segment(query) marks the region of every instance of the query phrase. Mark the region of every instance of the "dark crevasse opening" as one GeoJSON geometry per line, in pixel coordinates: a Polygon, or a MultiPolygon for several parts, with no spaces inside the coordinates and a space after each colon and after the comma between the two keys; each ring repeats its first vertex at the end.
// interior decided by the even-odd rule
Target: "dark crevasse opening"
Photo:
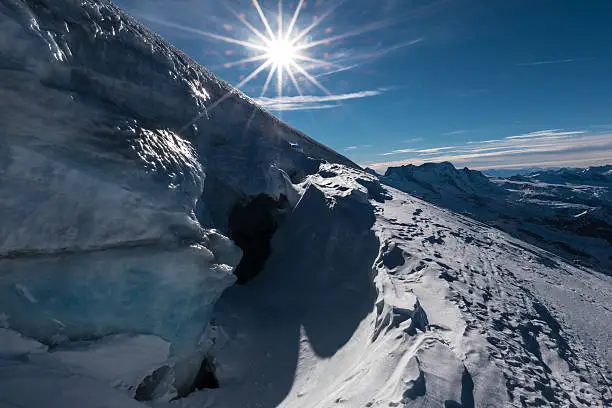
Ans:
{"type": "Polygon", "coordinates": [[[170,375],[172,370],[169,366],[165,365],[154,371],[146,377],[143,380],[138,386],[135,392],[134,398],[138,401],[150,401],[156,398],[158,389],[162,387],[159,386],[166,380],[166,378],[170,375]]]}
{"type": "Polygon", "coordinates": [[[211,360],[205,358],[202,362],[199,370],[190,389],[187,393],[187,395],[192,392],[204,389],[215,389],[219,388],[219,383],[215,375],[215,367],[211,360]]]}
{"type": "MultiPolygon", "coordinates": [[[[168,390],[168,386],[174,382],[175,376],[171,367],[166,364],[154,371],[146,377],[143,380],[138,386],[135,392],[134,398],[138,401],[152,401],[160,397],[168,390]]],[[[176,393],[174,400],[186,397],[192,393],[204,389],[215,389],[219,388],[219,383],[215,374],[215,365],[209,357],[205,357],[202,361],[198,370],[193,380],[185,384],[177,386],[176,393]]]]}
{"type": "Polygon", "coordinates": [[[228,235],[243,251],[243,257],[236,269],[237,283],[244,284],[259,274],[271,252],[271,239],[290,207],[286,196],[282,195],[277,198],[261,194],[249,200],[241,200],[234,205],[229,215],[228,228],[228,235]]]}

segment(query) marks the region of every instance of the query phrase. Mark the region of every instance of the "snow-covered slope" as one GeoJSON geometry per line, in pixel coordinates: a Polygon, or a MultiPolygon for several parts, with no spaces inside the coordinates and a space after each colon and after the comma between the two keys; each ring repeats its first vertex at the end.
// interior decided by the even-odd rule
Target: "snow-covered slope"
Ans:
{"type": "MultiPolygon", "coordinates": [[[[0,203],[0,407],[252,407],[504,407],[509,406],[602,407],[612,401],[610,387],[611,278],[565,264],[556,257],[474,221],[389,188],[341,156],[274,118],[104,0],[0,0],[0,203]]],[[[469,182],[458,180],[456,189],[465,189],[469,182]]]]}
{"type": "Polygon", "coordinates": [[[610,166],[594,167],[587,169],[566,169],[540,172],[507,178],[488,178],[478,171],[463,169],[455,169],[451,163],[428,163],[421,166],[410,165],[388,169],[381,179],[384,183],[446,208],[463,213],[494,226],[531,243],[561,255],[569,260],[593,267],[607,274],[612,274],[612,176],[610,166]]]}
{"type": "Polygon", "coordinates": [[[222,298],[213,316],[218,328],[218,340],[214,352],[221,388],[198,393],[185,399],[181,407],[389,407],[423,407],[602,406],[609,398],[608,383],[611,345],[606,322],[611,316],[610,279],[565,264],[558,258],[479,223],[394,190],[382,191],[374,178],[338,165],[327,165],[306,182],[304,196],[273,240],[273,253],[262,274],[249,286],[230,288],[222,298]]]}

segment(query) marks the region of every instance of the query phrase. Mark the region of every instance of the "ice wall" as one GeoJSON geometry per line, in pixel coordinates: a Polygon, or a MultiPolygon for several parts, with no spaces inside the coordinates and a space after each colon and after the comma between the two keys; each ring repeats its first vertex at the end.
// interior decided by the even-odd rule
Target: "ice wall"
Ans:
{"type": "Polygon", "coordinates": [[[49,345],[125,332],[156,334],[173,343],[173,353],[186,354],[198,344],[216,298],[235,280],[232,271],[241,258],[240,250],[214,228],[225,229],[230,209],[237,200],[260,194],[297,198],[293,183],[316,171],[322,159],[352,163],[267,114],[248,99],[125,14],[109,1],[44,0],[35,2],[0,0],[0,98],[3,102],[0,117],[0,309],[4,324],[49,345]]]}

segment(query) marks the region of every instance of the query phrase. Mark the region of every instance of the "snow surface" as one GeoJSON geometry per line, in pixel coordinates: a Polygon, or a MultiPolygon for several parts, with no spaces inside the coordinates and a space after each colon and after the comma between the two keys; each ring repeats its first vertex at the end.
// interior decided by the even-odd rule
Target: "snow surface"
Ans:
{"type": "Polygon", "coordinates": [[[493,228],[380,184],[379,180],[336,153],[278,121],[105,0],[44,0],[40,1],[0,0],[0,96],[4,102],[0,113],[0,407],[230,407],[563,407],[610,406],[612,278],[578,267],[493,228]],[[287,200],[289,207],[271,241],[272,252],[260,274],[244,285],[231,285],[242,253],[228,238],[228,219],[235,205],[262,194],[287,200]],[[219,388],[186,393],[204,358],[213,369],[219,388]]]}
{"type": "Polygon", "coordinates": [[[182,407],[319,407],[342,406],[353,407],[528,406],[604,406],[604,397],[609,403],[610,350],[612,346],[608,328],[611,314],[610,278],[564,264],[559,258],[515,239],[499,231],[394,190],[384,193],[371,176],[336,165],[326,165],[306,182],[304,196],[275,237],[273,253],[263,272],[251,285],[228,288],[215,310],[217,337],[214,353],[221,389],[206,390],[171,404],[182,407]]]}

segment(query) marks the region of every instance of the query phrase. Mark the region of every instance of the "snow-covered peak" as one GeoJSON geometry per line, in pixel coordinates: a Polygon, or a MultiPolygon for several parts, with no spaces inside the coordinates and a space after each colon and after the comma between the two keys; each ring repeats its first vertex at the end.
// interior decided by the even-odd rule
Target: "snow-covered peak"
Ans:
{"type": "Polygon", "coordinates": [[[445,184],[450,184],[457,188],[466,190],[473,190],[476,186],[483,187],[494,188],[485,175],[478,171],[466,168],[460,169],[455,168],[453,164],[449,162],[442,162],[440,163],[425,163],[419,166],[411,165],[411,164],[399,167],[391,167],[387,169],[384,176],[391,178],[396,177],[408,180],[412,179],[417,180],[428,181],[435,184],[440,188],[445,184]]]}
{"type": "Polygon", "coordinates": [[[449,162],[427,163],[417,166],[411,164],[399,167],[389,167],[381,179],[384,183],[420,197],[442,204],[453,202],[457,202],[457,197],[461,198],[462,207],[450,207],[457,211],[473,211],[475,207],[481,207],[480,197],[483,193],[495,195],[503,195],[504,191],[491,182],[487,177],[478,171],[472,170],[467,168],[457,169],[449,162]]]}
{"type": "Polygon", "coordinates": [[[612,165],[594,166],[586,168],[566,168],[554,170],[544,170],[520,176],[516,176],[510,177],[511,180],[522,181],[535,181],[552,184],[581,184],[595,186],[612,187],[612,165]]]}

